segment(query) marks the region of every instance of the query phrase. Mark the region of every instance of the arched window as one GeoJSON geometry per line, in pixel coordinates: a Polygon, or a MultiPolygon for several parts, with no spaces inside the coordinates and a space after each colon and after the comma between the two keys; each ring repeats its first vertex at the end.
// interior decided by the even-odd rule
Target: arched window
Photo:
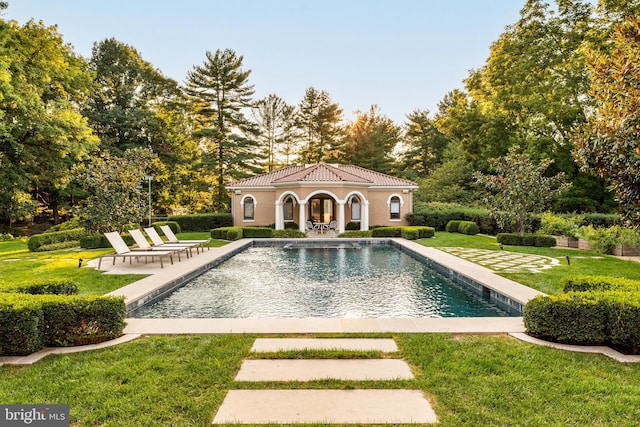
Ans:
{"type": "Polygon", "coordinates": [[[293,221],[294,213],[294,201],[292,197],[288,197],[285,201],[283,207],[283,211],[284,221],[293,221]]]}
{"type": "Polygon", "coordinates": [[[253,197],[246,196],[243,200],[243,204],[244,220],[246,221],[250,221],[254,220],[255,206],[255,205],[253,197]]]}
{"type": "Polygon", "coordinates": [[[361,206],[359,198],[355,196],[354,196],[350,198],[351,214],[351,220],[354,221],[360,221],[361,219],[361,206]]]}
{"type": "Polygon", "coordinates": [[[401,202],[399,197],[398,196],[395,196],[391,197],[389,205],[390,209],[390,219],[392,220],[396,220],[400,219],[400,212],[401,202]]]}

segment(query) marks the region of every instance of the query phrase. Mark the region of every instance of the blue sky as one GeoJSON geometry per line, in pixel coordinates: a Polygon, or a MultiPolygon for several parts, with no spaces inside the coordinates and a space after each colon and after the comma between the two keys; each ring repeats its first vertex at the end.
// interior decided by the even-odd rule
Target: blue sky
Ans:
{"type": "Polygon", "coordinates": [[[113,37],[136,48],[144,58],[168,76],[182,83],[188,71],[204,61],[206,51],[229,48],[244,56],[244,68],[252,70],[250,81],[255,87],[256,99],[274,93],[294,105],[299,103],[308,87],[324,90],[343,108],[345,119],[352,119],[354,110],[367,111],[372,104],[377,104],[381,112],[399,124],[405,123],[405,115],[417,109],[435,112],[439,101],[451,90],[462,87],[469,70],[481,67],[488,55],[491,43],[497,39],[506,26],[516,22],[525,0],[278,0],[182,0],[178,2],[162,0],[54,0],[10,0],[3,17],[23,23],[32,18],[57,26],[65,41],[73,45],[76,52],[88,58],[94,42],[113,37]]]}

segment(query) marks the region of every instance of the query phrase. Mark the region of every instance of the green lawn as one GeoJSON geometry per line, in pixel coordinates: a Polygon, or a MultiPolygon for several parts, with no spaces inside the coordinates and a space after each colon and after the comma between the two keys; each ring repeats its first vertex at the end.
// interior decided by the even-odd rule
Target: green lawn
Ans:
{"type": "MultiPolygon", "coordinates": [[[[113,249],[106,249],[86,250],[74,249],[45,252],[29,252],[25,238],[6,242],[0,242],[0,291],[12,289],[36,280],[62,279],[74,281],[78,286],[81,295],[102,294],[112,291],[144,277],[144,275],[107,275],[92,268],[78,268],[79,259],[83,259],[83,265],[86,265],[86,261],[109,253],[113,253],[113,249]]],[[[179,239],[203,239],[208,237],[209,233],[181,233],[179,239]]],[[[219,246],[227,243],[226,242],[213,240],[211,246],[219,246]]]]}
{"type": "MultiPolygon", "coordinates": [[[[420,388],[429,399],[439,418],[439,426],[483,425],[520,426],[636,426],[640,417],[640,364],[623,364],[601,355],[566,352],[524,343],[506,336],[434,334],[388,334],[396,339],[401,351],[390,356],[405,359],[413,368],[417,379],[391,382],[320,381],[294,384],[285,387],[326,388],[420,388]]],[[[4,404],[19,403],[69,403],[73,426],[121,426],[125,425],[182,426],[209,426],[228,389],[285,386],[278,383],[250,384],[233,380],[244,357],[381,357],[375,352],[348,354],[341,352],[296,352],[250,356],[250,348],[257,334],[234,335],[221,335],[144,337],[132,342],[100,350],[63,356],[50,356],[31,366],[0,367],[0,402],[4,404]]],[[[62,251],[39,253],[28,253],[25,241],[0,242],[0,276],[4,283],[0,289],[8,289],[33,277],[70,278],[77,282],[84,294],[100,294],[128,283],[139,277],[104,275],[91,269],[77,267],[78,258],[89,259],[110,251],[62,251]]],[[[572,256],[572,263],[536,274],[509,274],[505,276],[545,291],[558,291],[560,279],[569,274],[604,274],[640,278],[639,264],[577,251],[518,247],[504,249],[556,257],[572,256]]],[[[437,233],[435,238],[422,240],[422,244],[435,247],[458,246],[498,250],[494,238],[437,233]]],[[[181,238],[200,238],[201,234],[182,234],[181,238]]]]}
{"type": "MultiPolygon", "coordinates": [[[[424,391],[439,417],[439,426],[483,425],[520,426],[635,426],[640,418],[640,364],[623,364],[603,356],[566,352],[524,343],[505,336],[456,336],[448,334],[394,334],[401,351],[391,356],[405,359],[413,368],[417,379],[392,382],[319,381],[310,383],[297,383],[286,388],[418,388],[424,391]]],[[[233,380],[243,358],[248,357],[255,335],[228,335],[149,337],[106,349],[63,356],[51,356],[29,367],[0,367],[0,403],[63,403],[71,406],[72,426],[208,426],[228,389],[265,387],[284,388],[280,383],[238,383],[233,380]]],[[[294,357],[331,357],[331,352],[296,353],[294,357]]],[[[361,353],[357,357],[378,357],[376,353],[361,353]]],[[[271,354],[258,357],[275,357],[271,354]]]]}
{"type": "MultiPolygon", "coordinates": [[[[640,280],[640,263],[624,260],[612,256],[571,249],[542,248],[518,246],[504,246],[503,250],[513,252],[542,255],[558,259],[562,265],[536,273],[498,273],[502,276],[549,294],[559,293],[562,289],[562,279],[567,276],[580,275],[605,275],[617,277],[623,277],[640,280]],[[566,256],[570,257],[570,265],[567,264],[566,256]]],[[[481,249],[500,250],[495,238],[484,236],[470,236],[457,233],[437,232],[434,238],[419,240],[420,244],[431,247],[460,247],[481,249]]]]}

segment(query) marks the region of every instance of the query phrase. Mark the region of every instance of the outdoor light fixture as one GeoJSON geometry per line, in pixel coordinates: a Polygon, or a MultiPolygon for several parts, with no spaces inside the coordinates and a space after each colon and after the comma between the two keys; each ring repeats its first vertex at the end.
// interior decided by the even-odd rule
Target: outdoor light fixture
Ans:
{"type": "Polygon", "coordinates": [[[148,226],[151,227],[152,219],[152,215],[151,194],[151,181],[153,180],[153,176],[146,176],[145,175],[144,180],[148,181],[148,206],[149,210],[148,215],[149,215],[148,220],[148,226]]]}

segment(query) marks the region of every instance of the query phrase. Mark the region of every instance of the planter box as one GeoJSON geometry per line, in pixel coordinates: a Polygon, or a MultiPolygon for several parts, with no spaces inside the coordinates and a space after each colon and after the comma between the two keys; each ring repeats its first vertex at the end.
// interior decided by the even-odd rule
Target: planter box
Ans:
{"type": "Polygon", "coordinates": [[[579,242],[577,238],[564,236],[553,236],[556,240],[556,247],[578,248],[579,246],[579,242]]]}
{"type": "Polygon", "coordinates": [[[620,256],[640,256],[640,247],[638,246],[616,245],[615,244],[611,252],[613,255],[620,256]]]}
{"type": "Polygon", "coordinates": [[[587,251],[591,250],[591,245],[589,241],[582,239],[578,239],[578,248],[581,250],[587,250],[587,251]]]}

